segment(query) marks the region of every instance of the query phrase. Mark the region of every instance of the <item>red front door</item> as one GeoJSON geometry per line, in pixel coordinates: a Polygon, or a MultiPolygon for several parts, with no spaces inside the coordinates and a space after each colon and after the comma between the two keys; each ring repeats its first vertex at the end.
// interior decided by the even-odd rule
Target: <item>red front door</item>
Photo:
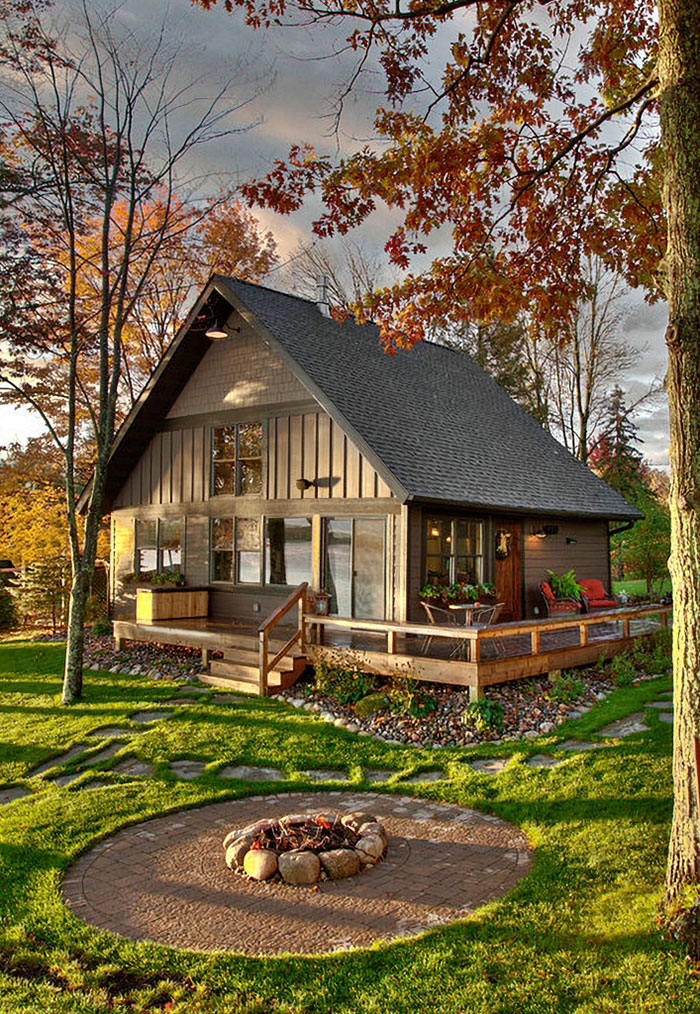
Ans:
{"type": "Polygon", "coordinates": [[[495,527],[495,558],[494,581],[497,590],[498,600],[504,602],[504,607],[497,622],[508,622],[522,619],[521,555],[520,544],[520,524],[512,521],[497,521],[495,527]]]}

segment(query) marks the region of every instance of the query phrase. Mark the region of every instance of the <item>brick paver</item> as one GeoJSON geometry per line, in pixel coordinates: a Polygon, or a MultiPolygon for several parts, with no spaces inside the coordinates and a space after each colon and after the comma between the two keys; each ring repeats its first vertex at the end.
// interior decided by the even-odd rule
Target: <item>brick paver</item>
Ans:
{"type": "Polygon", "coordinates": [[[63,897],[79,919],[130,938],[207,951],[220,949],[254,955],[290,953],[312,954],[370,945],[374,941],[414,935],[463,917],[480,905],[506,892],[528,871],[532,856],[523,833],[497,818],[458,806],[374,793],[332,791],[324,793],[291,793],[229,801],[169,815],[124,829],[80,857],[69,870],[63,884],[63,897]],[[248,881],[226,869],[221,843],[227,831],[263,817],[278,817],[291,812],[347,811],[362,810],[379,816],[390,834],[387,856],[378,866],[345,881],[325,881],[310,889],[248,881]]]}

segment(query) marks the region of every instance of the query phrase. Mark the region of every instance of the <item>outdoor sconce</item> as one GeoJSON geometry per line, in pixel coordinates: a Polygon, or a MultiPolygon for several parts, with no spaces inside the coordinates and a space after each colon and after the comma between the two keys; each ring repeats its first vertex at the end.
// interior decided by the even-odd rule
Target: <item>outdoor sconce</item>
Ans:
{"type": "Polygon", "coordinates": [[[549,536],[558,534],[559,529],[558,525],[544,525],[537,527],[532,526],[531,533],[532,535],[540,539],[545,539],[549,536]]]}
{"type": "Polygon", "coordinates": [[[506,530],[500,529],[495,533],[496,545],[495,555],[496,559],[501,560],[506,559],[510,553],[512,533],[506,530]]]}
{"type": "Polygon", "coordinates": [[[544,539],[547,537],[547,533],[543,527],[537,528],[533,526],[531,530],[531,534],[535,537],[540,539],[544,539]]]}
{"type": "Polygon", "coordinates": [[[567,537],[566,540],[566,544],[568,545],[572,545],[577,544],[577,539],[573,537],[567,537]]]}
{"type": "Polygon", "coordinates": [[[295,483],[296,487],[299,491],[303,491],[308,489],[312,486],[312,482],[304,478],[298,478],[295,483]]]}

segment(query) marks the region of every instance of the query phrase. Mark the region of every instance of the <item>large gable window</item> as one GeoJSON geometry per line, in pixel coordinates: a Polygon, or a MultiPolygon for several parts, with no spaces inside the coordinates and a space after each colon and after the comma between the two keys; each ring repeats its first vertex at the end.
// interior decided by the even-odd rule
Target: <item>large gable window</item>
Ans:
{"type": "Polygon", "coordinates": [[[250,422],[236,424],[214,428],[212,443],[212,495],[259,495],[262,491],[262,463],[263,428],[262,423],[250,422]]]}
{"type": "Polygon", "coordinates": [[[459,518],[433,517],[426,520],[424,534],[425,562],[425,579],[427,583],[437,584],[466,583],[475,584],[483,581],[483,522],[459,518]]]}

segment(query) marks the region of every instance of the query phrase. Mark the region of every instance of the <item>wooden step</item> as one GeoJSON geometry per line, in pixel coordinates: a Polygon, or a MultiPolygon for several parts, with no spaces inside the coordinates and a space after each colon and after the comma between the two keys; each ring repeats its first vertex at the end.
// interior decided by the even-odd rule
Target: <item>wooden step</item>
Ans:
{"type": "MultiPolygon", "coordinates": [[[[211,660],[209,673],[200,675],[200,681],[211,685],[225,687],[251,693],[259,693],[259,669],[257,664],[248,664],[244,661],[224,660],[211,660]]],[[[292,686],[306,668],[307,660],[303,655],[280,662],[277,668],[268,674],[268,694],[292,686]]]]}
{"type": "MultiPolygon", "coordinates": [[[[242,664],[258,666],[259,662],[259,651],[226,646],[222,651],[224,660],[242,664]]],[[[296,657],[302,657],[297,653],[289,653],[284,656],[275,667],[277,669],[286,669],[291,668],[296,657]]],[[[273,659],[277,653],[277,649],[271,646],[268,652],[268,658],[273,659]]],[[[279,645],[281,650],[282,644],[279,645]]]]}

